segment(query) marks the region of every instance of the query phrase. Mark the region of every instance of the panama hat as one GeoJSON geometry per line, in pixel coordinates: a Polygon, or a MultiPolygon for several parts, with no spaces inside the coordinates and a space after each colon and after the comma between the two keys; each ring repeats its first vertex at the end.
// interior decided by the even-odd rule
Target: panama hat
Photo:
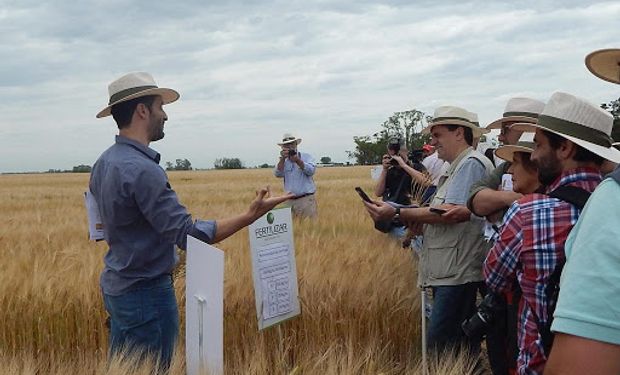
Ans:
{"type": "Polygon", "coordinates": [[[163,104],[168,104],[177,100],[180,96],[178,92],[172,89],[166,88],[159,88],[150,74],[145,72],[133,72],[125,75],[114,81],[108,86],[109,96],[109,101],[107,106],[97,114],[97,118],[105,117],[110,115],[112,106],[116,104],[144,96],[157,95],[162,97],[163,104]]]}
{"type": "Polygon", "coordinates": [[[466,127],[472,129],[474,138],[478,138],[483,134],[490,132],[490,130],[484,129],[479,127],[477,115],[462,108],[454,106],[441,106],[435,110],[433,118],[426,128],[422,129],[422,134],[427,134],[431,132],[432,127],[439,125],[456,125],[466,127]]]}
{"type": "Polygon", "coordinates": [[[301,143],[302,139],[300,138],[295,137],[293,134],[289,133],[285,133],[282,138],[282,142],[277,144],[280,146],[284,146],[283,145],[295,142],[297,145],[301,143]]]}
{"type": "Polygon", "coordinates": [[[554,133],[608,160],[615,162],[620,162],[620,151],[612,147],[612,140],[611,136],[613,124],[613,116],[607,112],[585,100],[563,92],[557,92],[552,95],[538,119],[536,124],[519,123],[511,126],[516,130],[523,131],[533,131],[540,129],[554,133]]]}
{"type": "Polygon", "coordinates": [[[509,162],[513,162],[514,153],[519,152],[532,153],[534,149],[534,133],[530,132],[524,132],[521,136],[517,144],[513,145],[503,145],[499,147],[495,150],[495,155],[504,160],[509,162]]]}
{"type": "Polygon", "coordinates": [[[503,122],[518,122],[535,123],[539,115],[542,111],[545,105],[545,103],[541,101],[533,99],[521,97],[516,97],[508,100],[502,118],[494,121],[487,126],[486,129],[501,129],[503,122]]]}
{"type": "Polygon", "coordinates": [[[585,64],[592,74],[606,81],[614,83],[620,83],[620,49],[603,49],[592,52],[585,57],[585,64]]]}

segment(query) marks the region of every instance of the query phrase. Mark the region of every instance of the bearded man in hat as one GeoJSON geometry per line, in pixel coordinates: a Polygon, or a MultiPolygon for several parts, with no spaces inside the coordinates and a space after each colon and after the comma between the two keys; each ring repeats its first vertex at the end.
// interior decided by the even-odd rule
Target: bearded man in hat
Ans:
{"type": "Polygon", "coordinates": [[[98,158],[92,170],[89,187],[98,205],[105,231],[104,238],[110,248],[104,258],[105,266],[100,278],[105,307],[110,316],[110,354],[125,350],[155,355],[164,369],[169,366],[179,329],[179,318],[171,274],[178,260],[174,246],[185,249],[188,235],[208,243],[219,242],[253,222],[278,204],[286,200],[290,196],[270,197],[268,189],[261,189],[245,213],[217,221],[193,220],[171,187],[165,172],[159,165],[160,154],[148,146],[164,137],[164,124],[168,118],[162,106],[178,100],[179,95],[174,89],[158,88],[151,74],[139,72],[126,75],[109,84],[109,105],[98,114],[98,118],[112,115],[119,129],[115,143],[98,158]]]}
{"type": "Polygon", "coordinates": [[[477,293],[483,285],[482,262],[488,249],[482,233],[482,219],[473,216],[465,205],[472,184],[488,175],[492,169],[491,161],[472,147],[475,138],[488,131],[477,126],[477,115],[458,107],[444,106],[435,110],[433,119],[423,133],[431,133],[431,143],[441,159],[451,164],[441,177],[430,207],[399,209],[383,202],[364,203],[374,221],[395,218],[409,224],[423,224],[423,241],[418,268],[418,285],[423,288],[431,287],[433,294],[433,307],[427,336],[429,348],[440,353],[448,349],[459,349],[463,344],[470,345],[469,349],[475,352],[479,349],[479,342],[468,341],[459,324],[474,312],[477,293]]]}
{"type": "Polygon", "coordinates": [[[299,152],[298,147],[302,140],[289,133],[285,133],[282,138],[282,142],[278,144],[281,148],[279,161],[274,171],[276,177],[284,179],[284,190],[294,195],[290,203],[294,215],[299,217],[312,218],[316,218],[318,214],[316,198],[316,187],[313,179],[316,169],[316,164],[314,159],[310,154],[299,152]]]}
{"type": "MultiPolygon", "coordinates": [[[[620,374],[620,327],[618,323],[620,314],[620,294],[617,289],[620,284],[620,248],[617,229],[620,224],[620,170],[616,169],[598,187],[592,195],[565,244],[566,263],[562,272],[559,297],[551,329],[555,332],[554,342],[545,373],[553,375],[602,374],[620,374]]],[[[607,49],[593,52],[586,57],[586,65],[593,74],[602,79],[620,85],[620,49],[607,49]]]]}
{"type": "Polygon", "coordinates": [[[611,146],[611,134],[613,119],[610,114],[580,98],[565,93],[557,92],[552,95],[535,124],[513,124],[517,131],[535,131],[534,150],[530,156],[538,168],[539,180],[546,188],[546,194],[529,194],[512,204],[505,217],[500,237],[489,253],[484,265],[486,283],[490,293],[501,294],[508,292],[517,284],[522,292],[518,330],[519,355],[517,361],[517,373],[522,374],[543,374],[552,339],[549,329],[550,313],[556,301],[551,292],[555,284],[565,260],[564,247],[567,237],[578,219],[585,201],[601,180],[600,167],[605,159],[620,161],[620,152],[611,146]]]}

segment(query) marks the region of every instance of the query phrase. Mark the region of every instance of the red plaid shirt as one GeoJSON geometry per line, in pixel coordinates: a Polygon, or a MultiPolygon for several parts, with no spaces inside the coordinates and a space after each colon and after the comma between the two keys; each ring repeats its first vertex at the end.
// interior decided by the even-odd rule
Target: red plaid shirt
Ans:
{"type": "MultiPolygon", "coordinates": [[[[541,338],[538,331],[537,317],[543,325],[547,324],[548,319],[545,289],[549,278],[557,265],[565,262],[564,244],[572,228],[578,220],[580,210],[569,203],[541,194],[530,194],[513,203],[505,216],[499,239],[490,251],[484,264],[484,275],[490,291],[497,293],[512,291],[514,283],[518,282],[523,294],[519,305],[518,342],[520,350],[517,364],[518,374],[542,374],[547,359],[544,353],[541,338]],[[531,312],[532,307],[535,311],[535,315],[531,312]]],[[[580,168],[563,172],[554,183],[547,188],[548,193],[561,186],[566,185],[574,186],[592,192],[601,181],[602,177],[596,169],[580,168]]]]}

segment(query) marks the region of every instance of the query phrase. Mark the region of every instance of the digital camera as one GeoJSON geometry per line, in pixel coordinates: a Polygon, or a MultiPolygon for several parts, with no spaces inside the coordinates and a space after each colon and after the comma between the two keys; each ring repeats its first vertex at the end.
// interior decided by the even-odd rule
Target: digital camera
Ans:
{"type": "Polygon", "coordinates": [[[497,294],[489,293],[484,298],[478,307],[476,313],[468,319],[463,322],[461,326],[463,331],[469,338],[481,340],[486,336],[489,327],[493,325],[499,314],[502,314],[506,309],[506,303],[503,297],[497,294]]]}

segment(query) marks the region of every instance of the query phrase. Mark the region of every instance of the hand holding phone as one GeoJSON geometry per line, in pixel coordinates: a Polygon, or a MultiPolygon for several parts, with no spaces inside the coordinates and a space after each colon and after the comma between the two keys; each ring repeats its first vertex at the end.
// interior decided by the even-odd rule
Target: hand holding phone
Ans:
{"type": "Polygon", "coordinates": [[[362,187],[355,187],[355,189],[360,196],[363,200],[369,203],[372,203],[372,201],[369,197],[361,188],[362,187]]]}

